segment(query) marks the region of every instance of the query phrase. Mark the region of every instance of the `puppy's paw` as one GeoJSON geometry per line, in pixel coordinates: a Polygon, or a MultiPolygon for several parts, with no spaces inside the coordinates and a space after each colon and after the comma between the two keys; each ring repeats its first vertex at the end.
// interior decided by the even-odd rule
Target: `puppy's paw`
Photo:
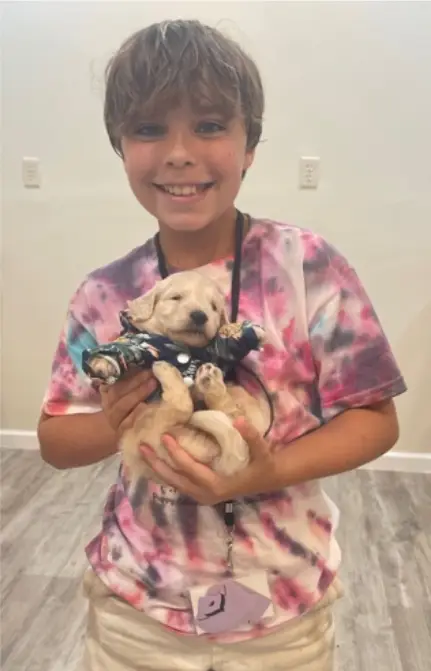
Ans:
{"type": "Polygon", "coordinates": [[[91,362],[91,369],[96,376],[104,380],[108,380],[113,377],[117,376],[119,373],[119,368],[115,364],[115,362],[110,360],[103,357],[95,357],[91,362]]]}
{"type": "Polygon", "coordinates": [[[152,369],[154,375],[161,385],[162,389],[162,397],[163,401],[171,406],[172,412],[171,418],[172,422],[172,426],[178,423],[187,422],[193,411],[193,402],[188,388],[179,370],[170,364],[162,361],[154,363],[152,369]]]}
{"type": "Polygon", "coordinates": [[[200,393],[204,395],[210,393],[223,394],[225,387],[222,371],[215,365],[209,363],[201,365],[196,374],[195,386],[200,393]]]}
{"type": "Polygon", "coordinates": [[[157,380],[161,383],[162,386],[168,385],[174,383],[178,381],[183,382],[182,376],[178,369],[173,366],[167,362],[163,361],[156,361],[152,367],[152,371],[157,380]]]}

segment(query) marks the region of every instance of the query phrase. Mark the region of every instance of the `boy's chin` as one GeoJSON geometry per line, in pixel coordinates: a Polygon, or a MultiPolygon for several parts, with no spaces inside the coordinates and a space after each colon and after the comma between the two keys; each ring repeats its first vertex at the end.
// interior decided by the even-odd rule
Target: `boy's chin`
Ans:
{"type": "Polygon", "coordinates": [[[211,222],[211,218],[207,216],[198,216],[191,213],[189,215],[173,216],[160,217],[159,222],[164,228],[172,231],[185,233],[190,232],[196,232],[203,230],[209,226],[211,222]]]}

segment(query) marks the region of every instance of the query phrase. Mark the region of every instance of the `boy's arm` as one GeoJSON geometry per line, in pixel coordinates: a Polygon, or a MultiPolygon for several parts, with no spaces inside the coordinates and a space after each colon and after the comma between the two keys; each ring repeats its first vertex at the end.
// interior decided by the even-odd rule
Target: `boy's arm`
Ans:
{"type": "Polygon", "coordinates": [[[286,448],[274,453],[268,447],[265,442],[252,427],[238,425],[238,429],[250,447],[253,458],[249,467],[224,484],[221,500],[232,497],[249,496],[276,491],[308,481],[324,478],[355,469],[377,458],[393,447],[397,440],[399,433],[397,417],[393,400],[387,400],[369,407],[348,410],[336,417],[327,424],[314,431],[291,442],[286,448]]]}
{"type": "Polygon", "coordinates": [[[93,387],[91,381],[82,371],[82,352],[98,345],[91,319],[96,307],[87,300],[86,282],[72,296],[67,316],[54,357],[51,376],[42,407],[38,430],[38,436],[42,458],[56,468],[68,468],[92,464],[108,457],[116,452],[121,434],[129,425],[135,411],[156,386],[150,371],[139,371],[108,387],[102,386],[99,391],[93,387]]]}
{"type": "Polygon", "coordinates": [[[132,425],[137,412],[142,412],[142,405],[145,400],[157,386],[150,371],[137,371],[126,376],[111,386],[100,386],[102,410],[98,412],[51,416],[43,412],[39,421],[38,434],[42,458],[56,468],[63,469],[85,466],[104,460],[117,452],[121,436],[132,425]]]}
{"type": "Polygon", "coordinates": [[[44,460],[55,468],[64,469],[90,465],[105,459],[117,452],[117,437],[115,431],[111,428],[104,412],[100,411],[96,413],[52,416],[42,412],[39,422],[37,431],[41,455],[44,460]]]}
{"type": "Polygon", "coordinates": [[[307,479],[313,480],[352,470],[372,461],[391,449],[398,440],[399,432],[398,422],[394,404],[391,399],[368,407],[348,410],[314,432],[298,439],[281,452],[275,462],[282,486],[295,485],[307,479]]]}
{"type": "Polygon", "coordinates": [[[79,466],[88,466],[109,457],[117,452],[121,436],[132,425],[137,413],[142,411],[142,405],[158,385],[149,370],[130,373],[114,384],[100,386],[102,411],[96,412],[52,416],[43,411],[39,420],[38,435],[41,455],[44,460],[56,468],[75,468],[79,466]]]}

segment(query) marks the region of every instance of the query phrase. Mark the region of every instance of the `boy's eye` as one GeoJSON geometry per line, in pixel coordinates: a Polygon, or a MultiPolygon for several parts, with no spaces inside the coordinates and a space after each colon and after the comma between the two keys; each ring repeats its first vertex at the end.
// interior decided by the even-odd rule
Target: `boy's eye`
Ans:
{"type": "Polygon", "coordinates": [[[135,131],[135,135],[144,138],[149,138],[160,137],[164,135],[165,129],[163,125],[152,123],[147,123],[139,126],[135,131]]]}
{"type": "Polygon", "coordinates": [[[213,121],[203,121],[198,124],[197,129],[196,129],[198,133],[207,134],[211,134],[218,133],[222,132],[226,130],[225,126],[222,123],[213,121]]]}

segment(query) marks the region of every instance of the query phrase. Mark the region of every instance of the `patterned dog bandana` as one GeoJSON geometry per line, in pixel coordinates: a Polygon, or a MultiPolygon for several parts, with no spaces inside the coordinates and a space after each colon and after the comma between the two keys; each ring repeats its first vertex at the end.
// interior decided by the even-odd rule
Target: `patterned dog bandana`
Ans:
{"type": "Polygon", "coordinates": [[[120,316],[124,331],[118,338],[110,343],[82,351],[82,366],[85,373],[92,379],[98,379],[107,384],[112,384],[133,367],[148,369],[157,361],[165,361],[176,367],[181,373],[188,387],[193,384],[199,367],[205,363],[212,363],[221,369],[225,377],[230,373],[237,363],[253,350],[259,350],[261,342],[256,326],[252,322],[232,323],[222,326],[216,336],[207,346],[200,348],[188,346],[164,336],[148,332],[138,331],[128,319],[124,311],[120,316]],[[110,374],[106,376],[93,367],[96,360],[104,359],[111,364],[110,374]]]}

